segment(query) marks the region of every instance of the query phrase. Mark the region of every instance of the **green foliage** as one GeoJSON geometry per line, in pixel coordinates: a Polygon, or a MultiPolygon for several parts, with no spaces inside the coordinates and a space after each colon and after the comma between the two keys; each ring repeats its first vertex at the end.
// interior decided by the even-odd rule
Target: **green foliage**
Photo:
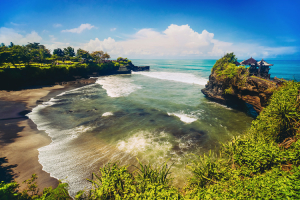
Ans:
{"type": "Polygon", "coordinates": [[[95,51],[91,53],[92,58],[99,63],[101,62],[102,58],[102,57],[104,54],[104,52],[102,51],[95,51]]]}
{"type": "Polygon", "coordinates": [[[15,193],[16,190],[19,186],[19,184],[15,182],[9,183],[6,184],[3,180],[0,184],[0,196],[2,200],[6,200],[17,199],[17,198],[20,194],[19,195],[16,191],[15,193]]]}
{"type": "Polygon", "coordinates": [[[247,133],[242,136],[233,138],[231,142],[224,144],[220,151],[220,157],[212,154],[202,156],[192,162],[190,167],[193,175],[185,189],[186,194],[185,198],[206,199],[298,199],[300,196],[300,158],[300,140],[297,140],[299,136],[299,98],[297,99],[299,87],[299,83],[293,82],[287,82],[284,86],[274,93],[268,106],[262,111],[257,119],[253,121],[251,129],[247,133]],[[284,139],[289,142],[287,147],[284,148],[276,142],[280,142],[284,139]]]}
{"type": "Polygon", "coordinates": [[[63,52],[65,53],[63,54],[69,57],[74,57],[75,55],[75,53],[74,48],[73,48],[69,46],[70,47],[64,48],[63,52]]]}
{"type": "Polygon", "coordinates": [[[232,87],[230,87],[224,90],[225,95],[226,94],[234,94],[234,91],[232,87]]]}
{"type": "Polygon", "coordinates": [[[91,59],[92,58],[88,51],[86,51],[82,49],[79,48],[77,51],[77,56],[78,58],[87,59],[91,59]]]}
{"type": "Polygon", "coordinates": [[[234,64],[237,60],[237,59],[234,54],[235,53],[227,53],[225,56],[218,60],[217,60],[212,69],[212,72],[216,71],[214,70],[220,71],[225,69],[229,63],[234,64]]]}
{"type": "Polygon", "coordinates": [[[21,192],[20,193],[17,189],[19,188],[19,184],[15,182],[5,184],[7,183],[1,182],[0,185],[0,194],[1,200],[71,200],[71,199],[68,193],[68,184],[66,183],[61,183],[61,181],[57,187],[58,188],[52,189],[52,187],[46,188],[43,190],[42,194],[39,194],[38,185],[37,187],[36,179],[38,178],[36,174],[33,174],[31,178],[22,182],[26,184],[26,189],[21,192]]]}
{"type": "Polygon", "coordinates": [[[116,164],[109,164],[100,169],[99,174],[93,174],[93,180],[88,180],[92,183],[93,187],[90,191],[85,192],[81,191],[76,195],[76,199],[180,199],[183,197],[179,194],[178,190],[173,187],[168,185],[170,181],[169,176],[168,178],[170,168],[165,162],[161,167],[157,168],[151,167],[151,165],[144,165],[139,162],[140,166],[137,171],[132,173],[128,171],[127,166],[120,167],[116,164]]]}
{"type": "Polygon", "coordinates": [[[300,123],[299,125],[300,115],[300,111],[299,107],[300,105],[299,98],[300,82],[294,82],[290,81],[285,83],[280,90],[274,92],[272,96],[269,104],[268,109],[264,109],[260,114],[256,121],[253,122],[251,128],[250,132],[254,133],[260,133],[268,137],[277,141],[280,141],[287,137],[294,136],[298,132],[299,134],[300,123]]]}
{"type": "Polygon", "coordinates": [[[233,53],[229,53],[225,55],[225,56],[218,60],[216,62],[212,69],[212,74],[215,74],[216,79],[222,81],[224,94],[233,94],[234,90],[233,85],[237,86],[242,87],[244,86],[249,76],[249,73],[248,68],[247,70],[245,66],[236,66],[235,62],[236,63],[237,59],[233,53]]]}
{"type": "Polygon", "coordinates": [[[59,57],[63,57],[65,55],[63,50],[59,48],[53,50],[53,55],[57,55],[59,57]]]}
{"type": "Polygon", "coordinates": [[[96,72],[101,75],[109,74],[118,69],[119,66],[112,62],[102,63],[98,64],[93,62],[87,63],[81,63],[75,62],[71,64],[65,61],[65,65],[61,65],[62,63],[61,61],[59,65],[49,65],[33,64],[21,67],[21,65],[15,64],[18,69],[6,68],[2,68],[0,75],[0,89],[4,89],[15,88],[19,86],[39,84],[53,84],[56,82],[74,80],[74,76],[80,76],[84,78],[88,78],[91,73],[96,72]]]}

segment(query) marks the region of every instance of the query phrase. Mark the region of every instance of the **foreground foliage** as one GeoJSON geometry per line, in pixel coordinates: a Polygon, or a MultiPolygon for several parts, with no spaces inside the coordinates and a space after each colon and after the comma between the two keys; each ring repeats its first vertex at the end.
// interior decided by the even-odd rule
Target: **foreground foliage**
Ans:
{"type": "Polygon", "coordinates": [[[149,164],[145,165],[139,162],[140,165],[135,172],[131,173],[128,171],[127,166],[120,167],[116,164],[109,164],[101,168],[98,175],[93,174],[94,180],[89,180],[92,184],[93,188],[88,191],[81,191],[77,194],[76,199],[182,199],[182,197],[178,191],[175,187],[169,185],[171,179],[168,177],[170,173],[170,168],[165,162],[160,168],[153,167],[149,164]]]}
{"type": "Polygon", "coordinates": [[[185,198],[206,199],[221,199],[225,198],[234,199],[300,199],[300,153],[299,126],[300,120],[299,97],[300,83],[294,82],[287,82],[284,86],[274,93],[269,104],[260,114],[256,120],[254,120],[250,129],[247,133],[242,136],[233,138],[233,140],[223,145],[218,155],[212,153],[194,160],[190,167],[194,175],[190,180],[185,190],[186,194],[185,198]]]}
{"type": "Polygon", "coordinates": [[[46,187],[40,195],[39,192],[38,187],[36,181],[37,177],[34,173],[31,178],[22,182],[26,184],[26,189],[21,192],[17,191],[20,186],[19,184],[15,182],[9,183],[4,183],[3,180],[0,184],[0,194],[1,200],[54,200],[71,200],[71,199],[68,193],[68,184],[66,183],[61,183],[61,181],[57,187],[58,188],[52,189],[52,187],[47,188],[46,187]]]}

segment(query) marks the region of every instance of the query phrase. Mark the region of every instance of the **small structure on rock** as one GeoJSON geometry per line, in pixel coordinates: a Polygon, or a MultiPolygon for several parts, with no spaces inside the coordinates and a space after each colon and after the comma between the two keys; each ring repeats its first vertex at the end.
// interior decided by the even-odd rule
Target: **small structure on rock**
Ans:
{"type": "MultiPolygon", "coordinates": [[[[250,76],[256,76],[267,79],[270,79],[270,73],[269,75],[270,66],[273,66],[273,64],[270,64],[265,61],[262,58],[262,60],[258,62],[254,59],[252,57],[247,60],[245,60],[238,64],[243,65],[248,65],[250,66],[249,69],[250,76]]],[[[237,62],[236,64],[238,65],[237,62]]]]}

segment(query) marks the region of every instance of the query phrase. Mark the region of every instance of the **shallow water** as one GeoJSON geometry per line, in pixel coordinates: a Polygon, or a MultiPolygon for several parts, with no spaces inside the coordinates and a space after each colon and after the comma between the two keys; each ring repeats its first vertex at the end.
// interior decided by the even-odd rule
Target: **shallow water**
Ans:
{"type": "Polygon", "coordinates": [[[218,146],[220,142],[228,141],[233,136],[241,134],[249,127],[253,119],[245,113],[231,109],[219,104],[207,100],[200,91],[206,83],[215,60],[133,60],[134,65],[151,65],[151,72],[136,72],[131,75],[117,75],[100,77],[95,84],[82,87],[60,94],[48,102],[38,106],[28,115],[37,125],[39,130],[45,130],[52,139],[52,143],[39,149],[39,162],[43,165],[43,169],[50,173],[53,177],[67,181],[70,186],[70,194],[74,195],[79,190],[91,187],[85,178],[91,178],[91,173],[97,171],[100,167],[109,162],[118,162],[122,165],[137,165],[136,157],[144,163],[152,162],[155,166],[167,161],[174,164],[172,171],[175,185],[182,187],[185,183],[186,178],[190,175],[186,167],[193,154],[200,155],[218,146]]]}

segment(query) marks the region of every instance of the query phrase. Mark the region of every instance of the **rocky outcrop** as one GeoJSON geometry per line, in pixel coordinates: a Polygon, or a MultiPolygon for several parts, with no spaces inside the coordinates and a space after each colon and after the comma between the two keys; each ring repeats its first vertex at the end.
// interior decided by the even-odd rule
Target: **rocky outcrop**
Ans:
{"type": "Polygon", "coordinates": [[[245,102],[252,105],[256,112],[261,112],[263,108],[267,105],[269,99],[273,93],[277,86],[275,82],[267,80],[252,76],[250,77],[243,77],[243,83],[237,81],[236,83],[230,83],[230,85],[224,81],[218,79],[216,73],[212,73],[209,78],[209,80],[204,89],[200,90],[210,99],[216,101],[220,103],[229,105],[235,104],[239,104],[245,102]],[[225,95],[225,90],[229,88],[231,89],[225,95]]]}
{"type": "Polygon", "coordinates": [[[116,74],[131,74],[131,71],[149,71],[150,69],[150,67],[148,66],[136,66],[132,64],[124,66],[120,66],[119,68],[120,69],[116,71],[116,74]]]}
{"type": "Polygon", "coordinates": [[[150,67],[148,66],[133,66],[132,65],[131,70],[136,71],[149,71],[150,69],[150,67]]]}

